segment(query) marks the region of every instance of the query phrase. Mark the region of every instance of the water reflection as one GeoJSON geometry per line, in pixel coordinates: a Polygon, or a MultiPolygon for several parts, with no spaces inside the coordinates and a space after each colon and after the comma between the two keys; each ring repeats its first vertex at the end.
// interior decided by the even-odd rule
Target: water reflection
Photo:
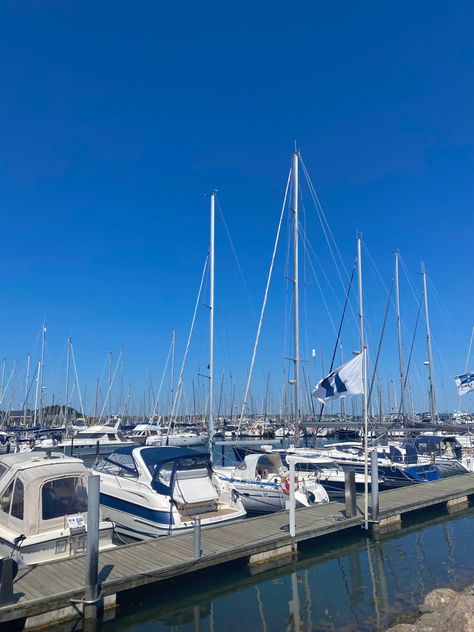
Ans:
{"type": "Polygon", "coordinates": [[[130,594],[121,602],[117,620],[102,625],[101,632],[148,632],[155,631],[192,632],[239,631],[245,628],[270,632],[281,630],[289,632],[346,632],[379,630],[385,628],[394,617],[416,607],[426,592],[437,586],[461,587],[469,582],[474,574],[474,553],[469,545],[474,519],[474,510],[470,509],[458,515],[431,513],[422,521],[411,522],[395,533],[382,535],[375,539],[367,539],[358,531],[304,546],[300,551],[297,559],[286,565],[252,574],[246,566],[233,566],[188,577],[184,576],[166,584],[143,588],[130,594]]]}

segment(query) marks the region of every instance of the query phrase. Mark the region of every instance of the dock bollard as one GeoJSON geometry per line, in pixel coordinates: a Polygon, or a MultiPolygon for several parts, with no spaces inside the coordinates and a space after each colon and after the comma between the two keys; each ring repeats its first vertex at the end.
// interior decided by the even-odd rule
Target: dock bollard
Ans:
{"type": "Polygon", "coordinates": [[[194,559],[198,559],[202,556],[201,539],[201,518],[197,515],[194,522],[194,559]]]}
{"type": "Polygon", "coordinates": [[[379,488],[378,465],[378,454],[376,449],[371,451],[371,498],[372,496],[371,515],[373,521],[378,521],[379,513],[379,488]]]}
{"type": "Polygon", "coordinates": [[[0,560],[0,606],[8,605],[14,602],[13,582],[16,576],[18,569],[18,565],[16,561],[10,557],[5,557],[0,560]]]}
{"type": "Polygon", "coordinates": [[[289,512],[289,532],[291,537],[295,537],[296,526],[295,523],[296,516],[295,515],[296,506],[295,493],[295,464],[293,460],[289,459],[289,512]]]}
{"type": "Polygon", "coordinates": [[[91,475],[88,480],[88,498],[87,521],[87,541],[86,564],[85,592],[84,609],[83,613],[84,619],[95,619],[97,616],[97,608],[99,600],[98,565],[99,541],[100,494],[100,475],[91,475]]]}
{"type": "Polygon", "coordinates": [[[344,470],[345,476],[345,514],[347,518],[355,517],[357,515],[356,492],[355,471],[352,467],[344,470]]]}

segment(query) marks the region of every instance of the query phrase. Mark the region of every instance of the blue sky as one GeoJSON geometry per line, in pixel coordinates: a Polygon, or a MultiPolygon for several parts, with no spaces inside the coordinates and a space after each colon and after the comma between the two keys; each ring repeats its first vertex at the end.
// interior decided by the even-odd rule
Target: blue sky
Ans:
{"type": "MultiPolygon", "coordinates": [[[[246,285],[244,285],[221,219],[217,223],[216,268],[216,376],[225,375],[225,391],[231,393],[230,375],[240,401],[255,331],[294,140],[298,143],[347,268],[352,268],[357,230],[365,236],[364,280],[370,349],[374,355],[387,298],[378,274],[389,287],[393,270],[393,251],[398,248],[418,292],[420,261],[425,261],[431,281],[430,302],[440,409],[457,405],[452,376],[463,369],[473,320],[472,227],[474,144],[474,7],[471,2],[316,2],[202,3],[14,1],[0,7],[2,98],[0,102],[0,203],[2,208],[0,290],[3,317],[0,346],[9,373],[16,358],[22,376],[26,352],[38,359],[40,322],[47,321],[46,397],[63,398],[66,337],[72,334],[81,384],[91,409],[97,377],[105,382],[104,364],[109,349],[117,359],[122,344],[126,348],[125,383],[131,383],[136,407],[142,400],[150,369],[155,390],[165,362],[173,327],[177,331],[176,364],[180,363],[208,243],[208,199],[203,195],[215,188],[246,285]]],[[[276,266],[253,391],[258,401],[269,373],[273,400],[279,394],[285,346],[285,244],[283,240],[276,266]]],[[[309,273],[304,289],[307,315],[303,328],[302,354],[309,359],[312,347],[319,349],[315,363],[307,363],[311,380],[320,377],[321,343],[327,364],[335,338],[317,284],[309,273]]],[[[202,305],[186,373],[188,395],[192,379],[204,390],[207,361],[207,313],[202,305]]],[[[415,408],[426,408],[426,378],[423,330],[419,329],[413,359],[415,408]]],[[[384,394],[397,373],[394,316],[391,310],[381,361],[384,394]]],[[[308,206],[304,215],[308,236],[329,278],[335,274],[315,214],[308,206]]],[[[407,354],[416,318],[417,302],[403,277],[402,302],[407,354]]],[[[349,322],[342,337],[346,356],[358,345],[355,327],[349,322]]],[[[341,313],[338,301],[322,282],[329,311],[337,324],[341,313]]],[[[21,401],[20,374],[13,401],[21,401]]],[[[463,406],[473,408],[472,398],[466,396],[463,406]]],[[[341,303],[345,292],[334,282],[341,303]]]]}

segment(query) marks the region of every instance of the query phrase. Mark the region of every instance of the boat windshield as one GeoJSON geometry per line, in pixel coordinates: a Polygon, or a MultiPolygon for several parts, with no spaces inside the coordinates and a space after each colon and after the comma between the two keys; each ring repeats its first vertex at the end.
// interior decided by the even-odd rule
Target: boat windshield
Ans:
{"type": "Polygon", "coordinates": [[[104,455],[95,468],[98,471],[110,474],[116,475],[138,477],[138,471],[134,459],[130,453],[113,452],[109,455],[104,455]]]}
{"type": "Polygon", "coordinates": [[[210,466],[209,458],[205,455],[201,455],[186,457],[180,457],[170,460],[164,461],[161,459],[154,459],[152,455],[147,452],[143,453],[143,459],[152,477],[156,477],[156,475],[169,481],[171,473],[175,467],[181,471],[186,470],[198,469],[210,466]]]}

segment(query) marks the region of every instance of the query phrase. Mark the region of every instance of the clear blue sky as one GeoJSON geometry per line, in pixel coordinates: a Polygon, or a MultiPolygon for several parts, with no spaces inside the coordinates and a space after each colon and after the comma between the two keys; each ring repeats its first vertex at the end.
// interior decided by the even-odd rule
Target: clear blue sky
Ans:
{"type": "MultiPolygon", "coordinates": [[[[38,361],[40,321],[46,318],[48,341],[46,375],[47,396],[63,397],[66,336],[72,334],[82,388],[87,385],[90,409],[97,377],[102,376],[107,352],[126,348],[126,378],[140,402],[150,368],[155,389],[165,360],[173,326],[177,332],[176,362],[181,358],[208,242],[208,200],[203,195],[215,187],[255,311],[259,311],[294,140],[298,143],[348,269],[353,263],[356,230],[363,232],[365,244],[387,286],[391,283],[394,249],[399,249],[418,292],[420,260],[424,259],[433,287],[431,309],[440,410],[457,405],[452,376],[463,369],[474,315],[472,277],[474,130],[474,4],[464,1],[200,3],[28,1],[3,2],[0,10],[1,36],[0,165],[1,242],[0,301],[2,308],[0,355],[8,359],[7,374],[16,358],[22,372],[27,351],[38,361]]],[[[216,374],[232,373],[239,401],[257,324],[222,222],[218,219],[216,255],[216,374]]],[[[284,242],[276,269],[254,389],[257,398],[270,371],[274,399],[279,389],[284,348],[284,242]]],[[[313,346],[329,356],[335,338],[318,292],[307,304],[310,314],[303,329],[303,356],[308,357],[313,346]]],[[[369,343],[374,354],[387,297],[367,256],[365,280],[369,343]]],[[[207,313],[202,306],[187,372],[187,385],[207,368],[207,313]]],[[[419,331],[413,363],[418,408],[426,408],[423,330],[419,331]]],[[[384,384],[398,375],[392,310],[382,360],[384,384]]],[[[313,213],[307,210],[308,235],[328,276],[332,276],[331,261],[313,213]]],[[[403,280],[402,303],[408,349],[416,317],[417,302],[403,280]]],[[[354,326],[345,329],[345,355],[358,345],[354,326]]],[[[341,309],[328,299],[336,324],[341,309]]],[[[320,377],[318,366],[310,365],[311,379],[320,377]]],[[[21,401],[19,380],[13,401],[21,401]]],[[[316,288],[314,278],[304,289],[316,288]]],[[[463,402],[472,409],[472,397],[463,402]]]]}

